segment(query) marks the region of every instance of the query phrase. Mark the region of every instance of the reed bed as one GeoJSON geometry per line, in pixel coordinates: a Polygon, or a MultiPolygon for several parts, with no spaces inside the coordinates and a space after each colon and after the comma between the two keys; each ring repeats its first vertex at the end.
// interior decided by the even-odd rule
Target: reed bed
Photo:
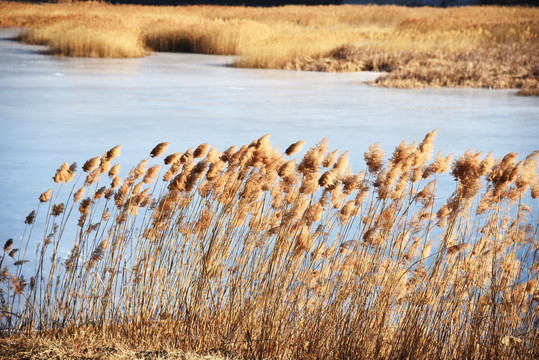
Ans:
{"type": "Polygon", "coordinates": [[[536,94],[539,87],[539,9],[527,7],[467,7],[442,9],[387,6],[290,6],[267,8],[208,6],[163,7],[112,5],[98,3],[48,4],[37,5],[6,2],[0,2],[0,27],[22,27],[20,40],[27,43],[47,45],[53,54],[71,56],[110,57],[132,57],[143,56],[153,51],[174,51],[237,56],[233,66],[243,67],[345,72],[368,70],[389,72],[371,85],[403,88],[448,86],[453,87],[517,88],[529,95],[536,94]]]}
{"type": "Polygon", "coordinates": [[[364,154],[365,170],[355,173],[349,164],[349,152],[330,151],[327,138],[305,151],[301,140],[281,152],[272,145],[268,134],[249,144],[220,151],[208,144],[166,154],[169,143],[159,143],[148,155],[123,175],[117,161],[120,145],[86,161],[79,172],[76,164],[63,163],[54,174],[52,186],[41,194],[36,208],[28,216],[20,245],[6,241],[1,259],[1,346],[10,349],[26,342],[102,345],[109,355],[124,349],[155,354],[182,351],[201,355],[214,353],[236,358],[317,359],[321,358],[388,359],[527,359],[539,357],[538,210],[539,184],[537,151],[520,160],[515,152],[498,159],[470,149],[460,156],[432,155],[435,130],[418,143],[401,142],[389,157],[374,143],[364,154]],[[454,192],[444,200],[436,196],[438,182],[454,180],[454,192]],[[34,262],[27,263],[37,242],[34,262]]]}

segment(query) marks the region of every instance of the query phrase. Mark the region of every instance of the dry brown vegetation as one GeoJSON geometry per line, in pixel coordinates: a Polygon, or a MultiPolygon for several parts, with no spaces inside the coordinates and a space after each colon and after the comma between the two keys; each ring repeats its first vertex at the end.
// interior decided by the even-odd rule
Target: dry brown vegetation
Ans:
{"type": "Polygon", "coordinates": [[[355,174],[348,163],[349,152],[330,151],[327,138],[297,157],[305,143],[301,140],[280,153],[266,135],[248,145],[220,150],[207,144],[165,156],[169,143],[159,144],[123,177],[115,160],[121,151],[118,146],[85,162],[79,175],[76,164],[63,163],[53,175],[54,185],[39,196],[39,206],[26,217],[27,228],[19,245],[7,240],[1,259],[1,348],[8,354],[21,354],[20,349],[43,355],[43,347],[54,354],[78,351],[88,359],[128,352],[157,357],[184,351],[197,354],[217,353],[238,358],[323,359],[527,359],[539,357],[538,208],[539,189],[538,150],[520,161],[515,152],[498,159],[470,150],[455,158],[439,153],[432,159],[434,130],[419,143],[402,141],[388,158],[376,143],[365,152],[365,170],[355,174]],[[455,192],[443,200],[435,196],[439,180],[448,175],[455,181],[455,192]],[[39,243],[32,277],[23,274],[37,237],[39,243]],[[72,248],[63,258],[61,249],[72,248]]]}
{"type": "Polygon", "coordinates": [[[135,359],[154,360],[219,360],[234,359],[223,354],[205,355],[194,354],[172,349],[164,350],[147,350],[147,347],[138,349],[127,346],[122,343],[107,343],[98,337],[91,337],[87,336],[79,337],[27,336],[21,335],[7,338],[0,338],[0,360],[12,360],[16,359],[33,360],[63,359],[68,360],[131,360],[135,359]]]}
{"type": "Polygon", "coordinates": [[[0,26],[24,28],[20,40],[29,43],[47,45],[52,53],[66,56],[129,57],[143,56],[150,51],[176,51],[215,54],[238,55],[235,66],[254,68],[269,68],[326,71],[351,71],[370,70],[390,72],[377,80],[372,85],[404,88],[449,86],[454,87],[521,88],[528,94],[537,93],[539,81],[539,9],[523,7],[467,7],[442,9],[387,6],[291,6],[268,8],[227,7],[211,6],[165,7],[119,6],[95,3],[53,4],[34,5],[0,2],[0,26]]]}

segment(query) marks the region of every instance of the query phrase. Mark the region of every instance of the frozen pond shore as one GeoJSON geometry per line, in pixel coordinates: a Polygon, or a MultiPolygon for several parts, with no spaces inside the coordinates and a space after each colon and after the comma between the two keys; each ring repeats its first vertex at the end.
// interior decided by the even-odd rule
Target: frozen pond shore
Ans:
{"type": "Polygon", "coordinates": [[[78,161],[79,167],[88,159],[118,144],[123,146],[120,161],[125,172],[148,154],[155,144],[164,141],[171,142],[170,152],[183,151],[206,141],[222,150],[231,145],[248,143],[266,133],[272,133],[271,141],[283,150],[291,143],[301,139],[306,140],[309,147],[329,136],[331,149],[350,150],[350,160],[355,171],[363,170],[363,154],[371,143],[378,141],[388,155],[402,139],[420,141],[428,131],[438,128],[435,150],[460,155],[469,147],[486,152],[493,150],[497,157],[514,150],[524,156],[539,148],[539,98],[515,97],[515,90],[451,89],[406,90],[374,88],[362,83],[379,75],[371,73],[336,74],[269,70],[236,69],[226,65],[233,60],[229,57],[188,54],[160,53],[137,59],[97,59],[52,57],[42,53],[43,47],[23,45],[7,39],[17,34],[14,30],[0,30],[0,146],[2,175],[0,179],[0,241],[22,235],[24,217],[36,206],[38,195],[52,185],[52,175],[62,162],[78,161]]]}

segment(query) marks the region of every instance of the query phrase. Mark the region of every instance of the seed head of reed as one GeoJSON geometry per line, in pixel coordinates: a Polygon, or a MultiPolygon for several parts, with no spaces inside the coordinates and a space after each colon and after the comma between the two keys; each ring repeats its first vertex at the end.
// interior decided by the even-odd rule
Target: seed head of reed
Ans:
{"type": "Polygon", "coordinates": [[[316,202],[308,208],[305,212],[305,218],[309,226],[313,223],[321,220],[324,212],[324,207],[320,202],[316,202]]]}
{"type": "MultiPolygon", "coordinates": [[[[67,183],[72,180],[74,176],[74,172],[72,171],[72,167],[66,162],[65,161],[57,171],[53,179],[55,183],[61,183],[59,182],[67,183]]],[[[75,167],[76,169],[76,164],[75,167]]]]}
{"type": "Polygon", "coordinates": [[[536,150],[526,157],[522,165],[521,170],[515,182],[515,186],[516,186],[520,193],[523,193],[539,179],[537,173],[539,153],[539,150],[536,150]]]}
{"type": "MultiPolygon", "coordinates": [[[[241,150],[241,155],[237,158],[238,164],[238,165],[246,171],[241,171],[239,175],[244,177],[247,173],[247,168],[251,166],[255,158],[255,154],[256,150],[255,146],[248,146],[248,147],[244,149],[239,149],[238,154],[241,150]]],[[[236,160],[234,156],[231,160],[236,160]]]]}
{"type": "Polygon", "coordinates": [[[90,207],[92,203],[92,199],[89,197],[87,198],[82,200],[79,205],[79,211],[82,215],[86,215],[89,213],[90,207]]]}
{"type": "Polygon", "coordinates": [[[97,200],[101,198],[105,193],[107,189],[105,186],[103,186],[96,190],[96,191],[93,196],[93,200],[97,200]]]}
{"type": "Polygon", "coordinates": [[[305,140],[301,140],[292,144],[285,150],[285,154],[289,156],[291,156],[293,155],[302,149],[305,144],[305,140]]]}
{"type": "Polygon", "coordinates": [[[81,200],[84,195],[86,188],[87,187],[83,186],[77,190],[74,194],[73,197],[73,201],[76,203],[81,200]]]}
{"type": "Polygon", "coordinates": [[[395,149],[389,162],[388,168],[396,168],[407,169],[411,168],[417,151],[417,147],[415,142],[409,145],[407,141],[403,140],[395,149]]]}
{"type": "Polygon", "coordinates": [[[122,178],[118,176],[115,176],[112,181],[110,187],[112,189],[113,189],[119,186],[122,182],[122,178]]]}
{"type": "Polygon", "coordinates": [[[291,182],[295,179],[296,175],[296,159],[293,159],[288,161],[281,165],[278,171],[278,175],[287,183],[291,182]]]}
{"type": "Polygon", "coordinates": [[[491,182],[494,188],[494,195],[495,197],[499,196],[506,187],[517,177],[521,164],[514,164],[518,156],[516,153],[512,152],[504,156],[502,160],[493,166],[488,178],[491,182]]]}
{"type": "Polygon", "coordinates": [[[385,155],[382,149],[379,148],[379,143],[375,143],[370,146],[368,152],[364,152],[364,158],[366,162],[369,172],[376,174],[381,170],[383,166],[383,162],[385,155]]]}
{"type": "Polygon", "coordinates": [[[405,195],[407,189],[409,189],[409,183],[411,179],[413,183],[413,179],[410,178],[410,172],[406,172],[401,174],[395,184],[394,188],[390,191],[388,196],[393,200],[396,201],[401,200],[405,195]]]}
{"type": "Polygon", "coordinates": [[[239,161],[242,157],[249,147],[248,145],[244,145],[239,149],[238,150],[236,146],[230,148],[229,150],[231,149],[235,150],[230,155],[226,155],[228,151],[228,150],[223,154],[223,158],[222,159],[227,161],[231,166],[235,166],[239,164],[239,161]]]}
{"type": "MultiPolygon", "coordinates": [[[[431,158],[434,145],[434,141],[436,137],[437,131],[436,129],[427,134],[423,140],[419,145],[417,150],[414,155],[414,162],[413,164],[414,168],[420,169],[426,165],[427,161],[431,158]]],[[[413,181],[416,182],[417,180],[413,181]]]]}
{"type": "Polygon", "coordinates": [[[51,215],[55,217],[59,216],[60,215],[64,212],[65,207],[63,203],[59,203],[61,204],[56,204],[52,206],[51,215]]]}
{"type": "Polygon", "coordinates": [[[14,248],[16,249],[11,249],[13,250],[9,251],[8,256],[14,259],[16,254],[19,250],[18,248],[14,248]]]}
{"type": "Polygon", "coordinates": [[[8,252],[10,251],[13,244],[13,239],[9,238],[11,239],[8,239],[5,243],[3,248],[4,252],[8,252]]]}
{"type": "Polygon", "coordinates": [[[73,175],[76,172],[78,167],[77,162],[74,162],[70,165],[69,170],[73,175]]]}
{"type": "Polygon", "coordinates": [[[465,199],[473,198],[477,194],[481,187],[481,177],[485,175],[488,170],[488,162],[491,162],[486,158],[484,162],[481,159],[481,152],[474,152],[470,149],[465,152],[463,156],[455,160],[453,164],[451,173],[455,180],[459,182],[459,194],[465,199]]]}
{"type": "Polygon", "coordinates": [[[318,182],[320,186],[321,186],[327,189],[332,189],[336,187],[341,178],[339,171],[337,169],[333,168],[323,173],[318,182]]]}
{"type": "Polygon", "coordinates": [[[178,161],[177,163],[174,163],[167,171],[163,177],[163,181],[166,182],[170,181],[171,178],[177,174],[181,167],[181,166],[178,161]]]}
{"type": "Polygon", "coordinates": [[[426,259],[430,254],[432,247],[433,244],[429,242],[430,243],[425,244],[425,245],[422,251],[421,256],[422,259],[426,259]]]}
{"type": "Polygon", "coordinates": [[[333,151],[328,153],[325,157],[322,163],[322,166],[326,168],[332,167],[334,165],[338,155],[339,151],[339,149],[337,149],[333,151]]]}
{"type": "Polygon", "coordinates": [[[206,143],[202,143],[204,144],[201,144],[194,150],[193,155],[194,158],[200,158],[205,156],[210,148],[210,144],[206,143]]]}
{"type": "Polygon", "coordinates": [[[140,179],[146,172],[147,162],[148,164],[148,159],[143,159],[145,160],[140,161],[138,165],[136,167],[132,168],[128,177],[134,180],[140,179]]]}
{"type": "Polygon", "coordinates": [[[310,195],[308,194],[313,194],[316,190],[319,184],[319,176],[320,176],[318,172],[312,172],[304,174],[299,190],[300,193],[310,195]]]}
{"type": "Polygon", "coordinates": [[[364,183],[363,183],[358,190],[358,191],[354,200],[355,202],[355,206],[361,206],[369,195],[369,187],[364,183]]]}
{"type": "Polygon", "coordinates": [[[179,153],[174,153],[169,155],[165,157],[164,162],[165,165],[170,165],[175,164],[179,162],[181,157],[184,154],[177,152],[179,153]]]}
{"type": "Polygon", "coordinates": [[[190,148],[188,150],[184,152],[180,158],[180,164],[184,164],[192,162],[193,158],[194,158],[193,154],[193,150],[194,149],[190,148]]]}
{"type": "Polygon", "coordinates": [[[415,196],[416,201],[418,201],[423,204],[424,207],[427,207],[431,205],[434,200],[436,181],[434,180],[425,185],[425,186],[422,190],[418,192],[415,196]]]}
{"type": "Polygon", "coordinates": [[[339,157],[333,166],[334,169],[340,172],[341,172],[347,169],[349,165],[349,151],[346,151],[339,157]]]}
{"type": "Polygon", "coordinates": [[[41,203],[46,202],[50,200],[52,193],[52,189],[49,189],[45,191],[45,192],[40,195],[39,200],[41,203]]]}
{"type": "Polygon", "coordinates": [[[379,229],[376,227],[371,227],[364,232],[362,239],[365,243],[372,246],[377,245],[379,244],[381,239],[379,233],[379,229]]]}
{"type": "Polygon", "coordinates": [[[324,159],[324,154],[327,152],[329,139],[325,137],[321,142],[314,147],[307,151],[307,152],[300,163],[298,167],[298,171],[304,175],[317,173],[324,159]]]}
{"type": "Polygon", "coordinates": [[[78,258],[80,246],[76,245],[71,249],[71,250],[68,257],[65,262],[66,269],[69,271],[73,269],[75,266],[78,258]]]}
{"type": "Polygon", "coordinates": [[[35,220],[36,214],[35,210],[32,210],[27,216],[25,219],[25,224],[29,224],[27,225],[33,224],[35,220]]]}
{"type": "Polygon", "coordinates": [[[120,155],[121,153],[121,145],[117,145],[106,152],[104,156],[104,160],[110,162],[120,155]]]}
{"type": "Polygon", "coordinates": [[[539,198],[539,176],[532,185],[531,188],[531,195],[533,199],[535,199],[539,198]]]}
{"type": "Polygon", "coordinates": [[[100,243],[98,247],[93,251],[89,261],[87,265],[86,264],[86,269],[87,271],[92,269],[98,261],[100,261],[103,257],[106,249],[108,245],[108,242],[106,238],[104,241],[100,243]]]}
{"type": "Polygon", "coordinates": [[[192,191],[195,187],[196,183],[203,177],[208,167],[208,162],[203,160],[204,161],[199,161],[194,167],[186,181],[185,189],[186,193],[192,191]]]}
{"type": "Polygon", "coordinates": [[[463,243],[458,244],[452,245],[447,248],[447,253],[448,255],[452,255],[457,254],[463,251],[468,247],[469,247],[469,244],[463,243]]]}
{"type": "Polygon", "coordinates": [[[182,172],[174,177],[169,183],[168,186],[168,190],[171,191],[181,191],[185,190],[185,186],[191,170],[190,168],[184,168],[182,172]]]}
{"type": "MultiPolygon", "coordinates": [[[[404,180],[407,180],[407,173],[403,173],[403,169],[399,166],[393,166],[388,169],[390,170],[385,169],[379,172],[377,177],[373,184],[377,191],[380,199],[385,199],[391,195],[393,190],[393,186],[399,177],[404,176],[404,180]]],[[[400,193],[399,189],[396,191],[400,193]]]]}
{"type": "Polygon", "coordinates": [[[440,150],[433,162],[426,167],[422,176],[423,179],[427,179],[433,174],[439,174],[447,172],[451,167],[452,160],[454,155],[451,154],[446,157],[445,158],[440,150]]]}
{"type": "Polygon", "coordinates": [[[224,151],[221,157],[221,160],[226,162],[230,161],[231,156],[237,151],[237,147],[238,146],[234,145],[232,146],[231,146],[224,151]]]}
{"type": "Polygon", "coordinates": [[[162,142],[155,146],[150,153],[150,157],[154,158],[157,157],[161,156],[166,150],[170,144],[167,142],[162,142]]]}
{"type": "Polygon", "coordinates": [[[347,223],[350,220],[356,209],[355,202],[354,200],[350,200],[341,208],[340,213],[340,220],[343,225],[347,223]]]}
{"type": "Polygon", "coordinates": [[[213,148],[212,146],[206,155],[206,156],[205,160],[210,164],[212,164],[217,161],[220,161],[222,154],[218,149],[218,148],[214,146],[213,148]]]}
{"type": "Polygon", "coordinates": [[[146,184],[150,184],[155,178],[159,172],[161,168],[161,166],[159,165],[154,165],[147,170],[142,182],[146,184]]]}
{"type": "Polygon", "coordinates": [[[118,163],[118,164],[113,165],[108,173],[109,178],[112,179],[120,173],[121,164],[118,163]]]}
{"type": "Polygon", "coordinates": [[[220,173],[224,168],[226,164],[227,163],[220,158],[210,164],[209,168],[206,174],[206,177],[208,181],[212,181],[216,179],[220,173]]]}
{"type": "Polygon", "coordinates": [[[99,167],[97,168],[96,168],[90,172],[88,174],[85,180],[85,183],[89,185],[94,183],[98,182],[99,179],[101,174],[100,171],[99,167]]]}
{"type": "Polygon", "coordinates": [[[364,179],[364,172],[361,173],[357,174],[351,174],[343,175],[342,179],[343,187],[343,192],[345,195],[349,195],[355,190],[359,190],[364,179]]]}
{"type": "Polygon", "coordinates": [[[101,159],[101,157],[97,156],[86,161],[83,166],[82,168],[84,172],[89,172],[93,170],[98,166],[101,159]]]}

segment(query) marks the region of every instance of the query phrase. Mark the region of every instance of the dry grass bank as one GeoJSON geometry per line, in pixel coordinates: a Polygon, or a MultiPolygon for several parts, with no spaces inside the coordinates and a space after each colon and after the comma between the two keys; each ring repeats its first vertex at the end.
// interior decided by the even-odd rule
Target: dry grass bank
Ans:
{"type": "Polygon", "coordinates": [[[432,155],[434,131],[418,143],[401,142],[389,157],[375,143],[364,153],[365,171],[353,172],[348,163],[349,152],[330,151],[326,138],[297,158],[304,142],[293,143],[284,153],[273,147],[267,135],[246,145],[221,151],[207,144],[164,156],[170,144],[162,143],[122,176],[117,160],[119,146],[85,162],[79,174],[76,164],[63,163],[53,175],[54,185],[40,195],[37,208],[28,215],[21,242],[6,241],[0,261],[1,335],[0,349],[15,351],[36,339],[38,346],[57,343],[52,351],[108,351],[113,355],[122,351],[212,353],[242,358],[319,359],[527,359],[539,357],[538,208],[539,189],[538,150],[521,160],[515,152],[498,159],[470,150],[459,156],[432,155]],[[455,192],[442,201],[435,193],[440,177],[451,177],[455,183],[455,192]],[[34,248],[37,260],[26,264],[34,248]]]}
{"type": "Polygon", "coordinates": [[[239,55],[236,66],[255,68],[268,68],[334,71],[383,70],[391,73],[376,81],[374,85],[406,88],[447,86],[456,87],[523,88],[527,94],[536,93],[539,86],[539,8],[468,7],[443,9],[429,8],[410,8],[390,6],[323,6],[313,7],[291,6],[271,8],[221,7],[209,6],[167,7],[117,6],[94,3],[52,4],[34,5],[2,2],[0,6],[0,26],[23,27],[22,41],[48,45],[52,53],[69,56],[128,57],[144,56],[150,51],[180,51],[213,54],[239,55]]]}
{"type": "Polygon", "coordinates": [[[111,341],[107,342],[100,338],[95,336],[62,336],[58,337],[46,335],[40,336],[32,336],[18,335],[4,338],[0,338],[0,360],[12,360],[16,359],[33,360],[48,360],[52,359],[71,360],[77,359],[92,360],[131,360],[135,359],[154,360],[233,360],[233,358],[217,354],[203,355],[188,353],[175,349],[162,349],[154,350],[148,345],[138,348],[128,346],[124,343],[111,341]]]}

